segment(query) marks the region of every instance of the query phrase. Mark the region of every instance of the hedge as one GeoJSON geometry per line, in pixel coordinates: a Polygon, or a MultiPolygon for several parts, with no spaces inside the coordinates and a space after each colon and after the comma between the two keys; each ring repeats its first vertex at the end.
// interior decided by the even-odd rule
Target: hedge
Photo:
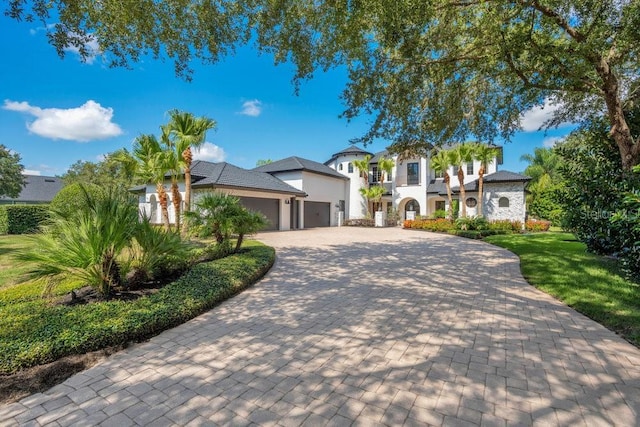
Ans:
{"type": "Polygon", "coordinates": [[[0,234],[25,234],[34,233],[38,231],[40,225],[49,218],[49,205],[0,205],[0,234]]]}
{"type": "Polygon", "coordinates": [[[153,294],[131,301],[114,300],[75,306],[55,305],[41,299],[23,302],[0,302],[0,374],[9,374],[25,368],[54,361],[64,356],[92,351],[111,346],[121,345],[134,341],[141,341],[195,317],[254,283],[268,271],[276,258],[273,248],[256,243],[239,253],[225,258],[196,265],[181,277],[153,294]]]}

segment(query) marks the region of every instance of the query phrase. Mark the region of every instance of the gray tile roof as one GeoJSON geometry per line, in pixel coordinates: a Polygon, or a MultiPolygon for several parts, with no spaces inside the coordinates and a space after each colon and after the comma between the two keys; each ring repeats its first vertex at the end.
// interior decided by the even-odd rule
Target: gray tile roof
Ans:
{"type": "Polygon", "coordinates": [[[221,187],[263,191],[295,195],[304,197],[307,194],[265,172],[244,169],[225,162],[213,163],[199,160],[193,163],[192,168],[192,188],[213,187],[221,187]]]}
{"type": "Polygon", "coordinates": [[[432,179],[427,186],[427,194],[442,194],[442,193],[446,194],[446,187],[442,179],[432,179]]]}
{"type": "Polygon", "coordinates": [[[16,199],[5,197],[0,198],[0,201],[4,202],[9,201],[21,203],[49,203],[53,198],[64,186],[62,179],[58,177],[43,176],[35,175],[25,175],[25,186],[19,195],[16,199]]]}
{"type": "MultiPolygon", "coordinates": [[[[527,182],[531,180],[531,177],[509,171],[503,170],[491,174],[485,175],[483,180],[484,184],[498,183],[513,182],[527,182]]],[[[471,192],[478,191],[478,179],[467,183],[465,183],[465,190],[471,192]]],[[[459,186],[455,186],[457,187],[452,187],[452,192],[458,193],[460,190],[459,186]]]]}
{"type": "Polygon", "coordinates": [[[310,160],[294,156],[257,167],[252,170],[262,172],[274,174],[273,173],[293,171],[307,171],[328,176],[345,180],[348,178],[331,168],[323,164],[310,160]]]}
{"type": "Polygon", "coordinates": [[[345,155],[361,155],[363,156],[368,154],[369,155],[373,156],[373,154],[354,145],[352,145],[338,152],[333,154],[330,159],[325,162],[326,165],[338,157],[345,155]]]}
{"type": "Polygon", "coordinates": [[[379,163],[378,162],[381,158],[390,157],[389,151],[388,150],[384,150],[377,153],[371,158],[370,162],[371,164],[375,163],[379,163]]]}

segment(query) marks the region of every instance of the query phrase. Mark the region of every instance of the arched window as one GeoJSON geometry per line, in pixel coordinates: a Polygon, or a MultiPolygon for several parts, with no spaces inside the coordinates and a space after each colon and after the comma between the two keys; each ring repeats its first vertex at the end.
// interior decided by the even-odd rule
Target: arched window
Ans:
{"type": "Polygon", "coordinates": [[[405,211],[411,211],[420,212],[420,207],[418,202],[414,199],[413,199],[406,203],[405,207],[405,211]]]}
{"type": "Polygon", "coordinates": [[[508,208],[510,203],[508,198],[506,197],[500,197],[498,203],[499,207],[502,208],[508,208]]]}
{"type": "Polygon", "coordinates": [[[354,169],[353,170],[353,165],[350,161],[348,164],[348,173],[353,173],[354,169]]]}
{"type": "Polygon", "coordinates": [[[338,168],[341,172],[343,169],[343,165],[344,164],[340,163],[338,168]]]}
{"type": "Polygon", "coordinates": [[[471,197],[470,197],[466,199],[466,206],[470,208],[473,208],[477,206],[477,201],[475,198],[471,197]]]}

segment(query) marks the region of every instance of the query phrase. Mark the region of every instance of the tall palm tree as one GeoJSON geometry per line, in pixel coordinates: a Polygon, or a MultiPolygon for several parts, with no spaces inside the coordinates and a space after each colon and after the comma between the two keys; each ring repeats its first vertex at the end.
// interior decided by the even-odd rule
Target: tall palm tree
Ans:
{"type": "Polygon", "coordinates": [[[460,193],[460,204],[462,208],[461,213],[462,218],[466,218],[466,193],[464,185],[464,178],[465,176],[463,166],[467,163],[473,161],[473,148],[472,144],[465,144],[458,144],[456,147],[448,151],[450,163],[455,167],[458,166],[457,175],[459,183],[460,193]]]}
{"type": "Polygon", "coordinates": [[[369,172],[369,164],[371,159],[371,155],[367,154],[361,159],[354,160],[352,163],[358,170],[360,174],[360,177],[364,179],[365,187],[368,187],[369,179],[368,180],[369,172]]]}
{"type": "Polygon", "coordinates": [[[484,176],[488,167],[489,163],[495,160],[499,153],[498,149],[482,143],[478,143],[474,145],[473,155],[474,159],[480,162],[480,167],[478,171],[478,194],[479,198],[478,203],[478,216],[484,216],[483,207],[484,176]]]}
{"type": "Polygon", "coordinates": [[[190,211],[191,201],[191,167],[193,160],[193,154],[192,149],[198,149],[204,144],[206,136],[206,131],[216,128],[216,121],[204,116],[200,117],[196,117],[191,113],[174,110],[169,111],[170,120],[165,128],[172,145],[178,156],[178,160],[184,170],[185,182],[185,193],[184,208],[185,212],[190,211]]]}
{"type": "Polygon", "coordinates": [[[384,182],[386,178],[391,176],[392,170],[395,165],[395,164],[393,160],[394,159],[382,157],[378,162],[378,168],[381,172],[381,176],[380,180],[381,184],[384,183],[384,182]]]}
{"type": "Polygon", "coordinates": [[[135,139],[132,152],[134,157],[138,162],[137,172],[140,177],[146,182],[151,182],[155,183],[158,196],[162,219],[166,230],[170,231],[170,226],[168,212],[168,197],[166,189],[164,185],[165,175],[169,169],[166,152],[156,137],[151,134],[141,135],[135,139]]]}
{"type": "Polygon", "coordinates": [[[440,149],[439,151],[431,156],[430,164],[432,169],[437,172],[442,172],[444,177],[444,183],[447,191],[448,203],[448,211],[447,215],[448,219],[453,219],[453,202],[450,183],[450,176],[448,170],[451,165],[449,160],[449,156],[446,150],[440,149]]]}
{"type": "Polygon", "coordinates": [[[361,194],[367,201],[367,212],[371,217],[371,203],[379,203],[385,191],[384,187],[375,185],[370,187],[363,187],[359,189],[361,194]]]}

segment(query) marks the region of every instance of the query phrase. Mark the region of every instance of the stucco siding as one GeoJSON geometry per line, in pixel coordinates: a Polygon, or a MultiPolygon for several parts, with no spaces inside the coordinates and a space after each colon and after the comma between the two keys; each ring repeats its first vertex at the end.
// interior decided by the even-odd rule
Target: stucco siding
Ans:
{"type": "Polygon", "coordinates": [[[508,220],[524,222],[526,213],[525,184],[521,182],[513,183],[491,183],[485,184],[484,195],[484,205],[485,217],[489,220],[508,220]],[[499,200],[504,197],[509,201],[509,207],[499,207],[499,200]]]}

